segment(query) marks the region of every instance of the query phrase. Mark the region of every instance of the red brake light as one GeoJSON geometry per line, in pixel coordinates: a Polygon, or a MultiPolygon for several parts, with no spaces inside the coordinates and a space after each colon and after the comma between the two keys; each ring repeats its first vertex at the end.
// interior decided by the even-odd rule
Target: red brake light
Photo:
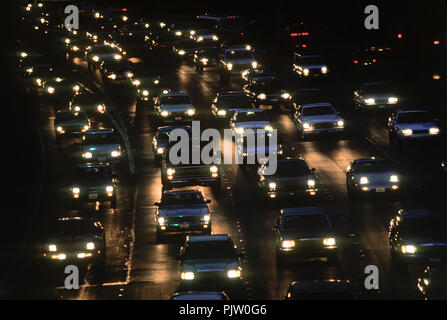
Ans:
{"type": "Polygon", "coordinates": [[[438,40],[434,41],[434,45],[439,45],[440,43],[440,41],[436,41],[438,40]]]}
{"type": "Polygon", "coordinates": [[[402,39],[403,35],[402,34],[398,34],[397,37],[400,39],[402,39]]]}
{"type": "Polygon", "coordinates": [[[353,60],[354,64],[358,64],[359,62],[357,60],[353,60]]]}
{"type": "Polygon", "coordinates": [[[305,44],[303,44],[302,47],[305,48],[308,46],[305,44]]]}
{"type": "Polygon", "coordinates": [[[305,32],[300,35],[304,36],[308,36],[310,34],[307,32],[305,32]]]}
{"type": "Polygon", "coordinates": [[[125,12],[127,11],[127,8],[122,8],[122,11],[125,12]]]}
{"type": "Polygon", "coordinates": [[[376,63],[376,59],[371,60],[375,63],[376,63]]]}
{"type": "Polygon", "coordinates": [[[290,36],[293,37],[297,37],[298,35],[298,33],[291,33],[290,36]]]}

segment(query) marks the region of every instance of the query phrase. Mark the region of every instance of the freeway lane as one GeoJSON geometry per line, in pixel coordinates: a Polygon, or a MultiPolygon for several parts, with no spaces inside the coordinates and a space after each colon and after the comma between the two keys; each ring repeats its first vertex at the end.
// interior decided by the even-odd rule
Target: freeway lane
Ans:
{"type": "MultiPolygon", "coordinates": [[[[306,85],[322,85],[327,88],[340,111],[346,115],[353,127],[346,139],[340,140],[326,139],[301,142],[297,138],[293,123],[285,113],[271,114],[274,125],[284,139],[287,155],[303,157],[316,172],[324,187],[321,197],[314,201],[274,202],[267,204],[255,201],[256,173],[252,168],[246,172],[234,165],[225,165],[223,171],[224,193],[215,195],[209,188],[201,188],[206,198],[211,200],[211,208],[214,219],[212,233],[229,233],[239,247],[247,251],[247,263],[245,267],[245,297],[259,299],[281,299],[291,281],[302,279],[349,278],[362,290],[365,265],[376,264],[381,272],[381,292],[367,298],[411,298],[410,288],[414,286],[415,269],[408,275],[402,274],[393,268],[388,249],[387,230],[389,219],[401,208],[408,204],[416,206],[442,198],[446,191],[439,188],[440,182],[435,179],[437,171],[421,171],[428,163],[423,158],[435,159],[434,164],[442,157],[444,150],[424,149],[425,154],[412,150],[401,151],[389,148],[383,115],[365,115],[352,112],[350,84],[343,81],[343,75],[336,74],[325,83],[314,83],[306,85]],[[276,266],[272,229],[274,216],[281,208],[304,205],[324,206],[343,236],[340,265],[328,266],[325,261],[305,261],[280,268],[276,266]],[[350,161],[355,159],[390,154],[402,162],[415,176],[419,188],[401,199],[370,199],[359,202],[348,201],[346,192],[345,171],[350,161]]],[[[129,132],[130,150],[135,161],[136,176],[129,175],[126,164],[118,168],[120,181],[117,209],[89,206],[76,211],[69,207],[68,188],[76,158],[72,144],[56,145],[53,124],[55,112],[62,106],[39,99],[35,101],[39,117],[34,120],[43,133],[48,153],[49,180],[43,199],[41,226],[54,217],[84,215],[98,217],[104,224],[107,237],[107,253],[105,277],[103,286],[86,283],[80,291],[68,292],[58,284],[41,291],[41,283],[36,283],[34,290],[26,290],[32,277],[22,277],[34,267],[25,264],[13,274],[13,279],[20,281],[17,294],[32,297],[71,299],[169,299],[179,286],[175,256],[182,239],[175,236],[165,243],[155,243],[154,202],[159,200],[161,195],[160,171],[151,149],[152,136],[157,126],[151,107],[136,102],[127,88],[111,87],[104,83],[98,71],[92,75],[88,73],[85,61],[78,59],[74,63],[79,78],[89,83],[92,90],[101,92],[106,100],[113,103],[114,115],[120,115],[129,132]]],[[[216,73],[208,72],[197,74],[191,63],[177,60],[169,54],[162,55],[151,53],[143,46],[135,48],[131,55],[140,59],[137,69],[159,73],[169,84],[170,88],[187,92],[192,98],[204,128],[219,126],[209,114],[209,107],[216,91],[222,86],[216,73]]],[[[278,56],[281,71],[291,87],[298,88],[304,84],[291,75],[288,57],[278,56]]],[[[97,122],[94,126],[114,126],[106,118],[103,123],[97,122]]],[[[231,81],[229,88],[240,89],[239,81],[231,81]]],[[[54,50],[53,56],[63,57],[62,50],[54,50]]],[[[29,252],[33,251],[33,243],[29,243],[29,252]]],[[[56,275],[61,283],[63,273],[56,275]]]]}

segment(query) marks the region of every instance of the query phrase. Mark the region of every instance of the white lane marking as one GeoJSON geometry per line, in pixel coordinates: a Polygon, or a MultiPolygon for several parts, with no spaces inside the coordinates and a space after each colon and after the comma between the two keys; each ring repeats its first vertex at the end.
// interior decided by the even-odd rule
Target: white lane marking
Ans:
{"type": "Polygon", "coordinates": [[[134,251],[135,235],[135,230],[136,212],[137,208],[138,190],[138,186],[137,184],[135,191],[133,208],[132,213],[131,233],[131,237],[129,255],[128,260],[126,263],[127,269],[126,284],[130,283],[131,279],[131,275],[133,256],[134,251]]]}

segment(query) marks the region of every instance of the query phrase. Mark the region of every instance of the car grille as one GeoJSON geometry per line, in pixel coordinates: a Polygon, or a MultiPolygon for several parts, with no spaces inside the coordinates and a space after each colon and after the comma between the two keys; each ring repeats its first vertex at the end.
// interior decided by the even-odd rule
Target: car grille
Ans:
{"type": "Polygon", "coordinates": [[[413,134],[427,134],[430,132],[427,130],[413,130],[413,134]]]}
{"type": "Polygon", "coordinates": [[[179,216],[177,217],[169,217],[168,220],[168,224],[173,224],[192,223],[197,223],[201,221],[201,218],[198,216],[182,216],[184,217],[179,216]]]}
{"type": "Polygon", "coordinates": [[[175,168],[176,172],[175,173],[174,178],[187,178],[191,177],[192,178],[207,177],[211,177],[211,175],[210,170],[208,166],[198,166],[196,167],[193,166],[189,167],[181,167],[175,168]]]}
{"type": "Polygon", "coordinates": [[[314,126],[315,129],[326,129],[333,128],[334,126],[333,122],[326,122],[322,123],[315,123],[314,126]]]}

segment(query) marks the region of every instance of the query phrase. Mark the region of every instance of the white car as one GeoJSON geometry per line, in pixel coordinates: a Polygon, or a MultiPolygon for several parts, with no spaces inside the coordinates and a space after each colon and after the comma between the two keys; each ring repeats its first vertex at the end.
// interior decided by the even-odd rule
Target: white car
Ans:
{"type": "Polygon", "coordinates": [[[264,110],[256,109],[239,109],[235,111],[232,119],[230,121],[230,126],[233,131],[233,135],[237,138],[243,136],[247,129],[251,129],[255,132],[260,129],[269,132],[273,131],[273,128],[267,114],[264,110]]]}
{"type": "Polygon", "coordinates": [[[193,105],[190,98],[186,93],[178,92],[168,92],[160,95],[155,102],[154,107],[155,112],[158,117],[165,123],[170,122],[185,122],[192,121],[196,113],[195,107],[193,105]]]}
{"type": "Polygon", "coordinates": [[[362,84],[358,90],[354,92],[354,102],[356,107],[359,108],[367,109],[384,108],[397,105],[399,101],[399,99],[393,91],[387,84],[380,82],[371,82],[362,84]]]}

